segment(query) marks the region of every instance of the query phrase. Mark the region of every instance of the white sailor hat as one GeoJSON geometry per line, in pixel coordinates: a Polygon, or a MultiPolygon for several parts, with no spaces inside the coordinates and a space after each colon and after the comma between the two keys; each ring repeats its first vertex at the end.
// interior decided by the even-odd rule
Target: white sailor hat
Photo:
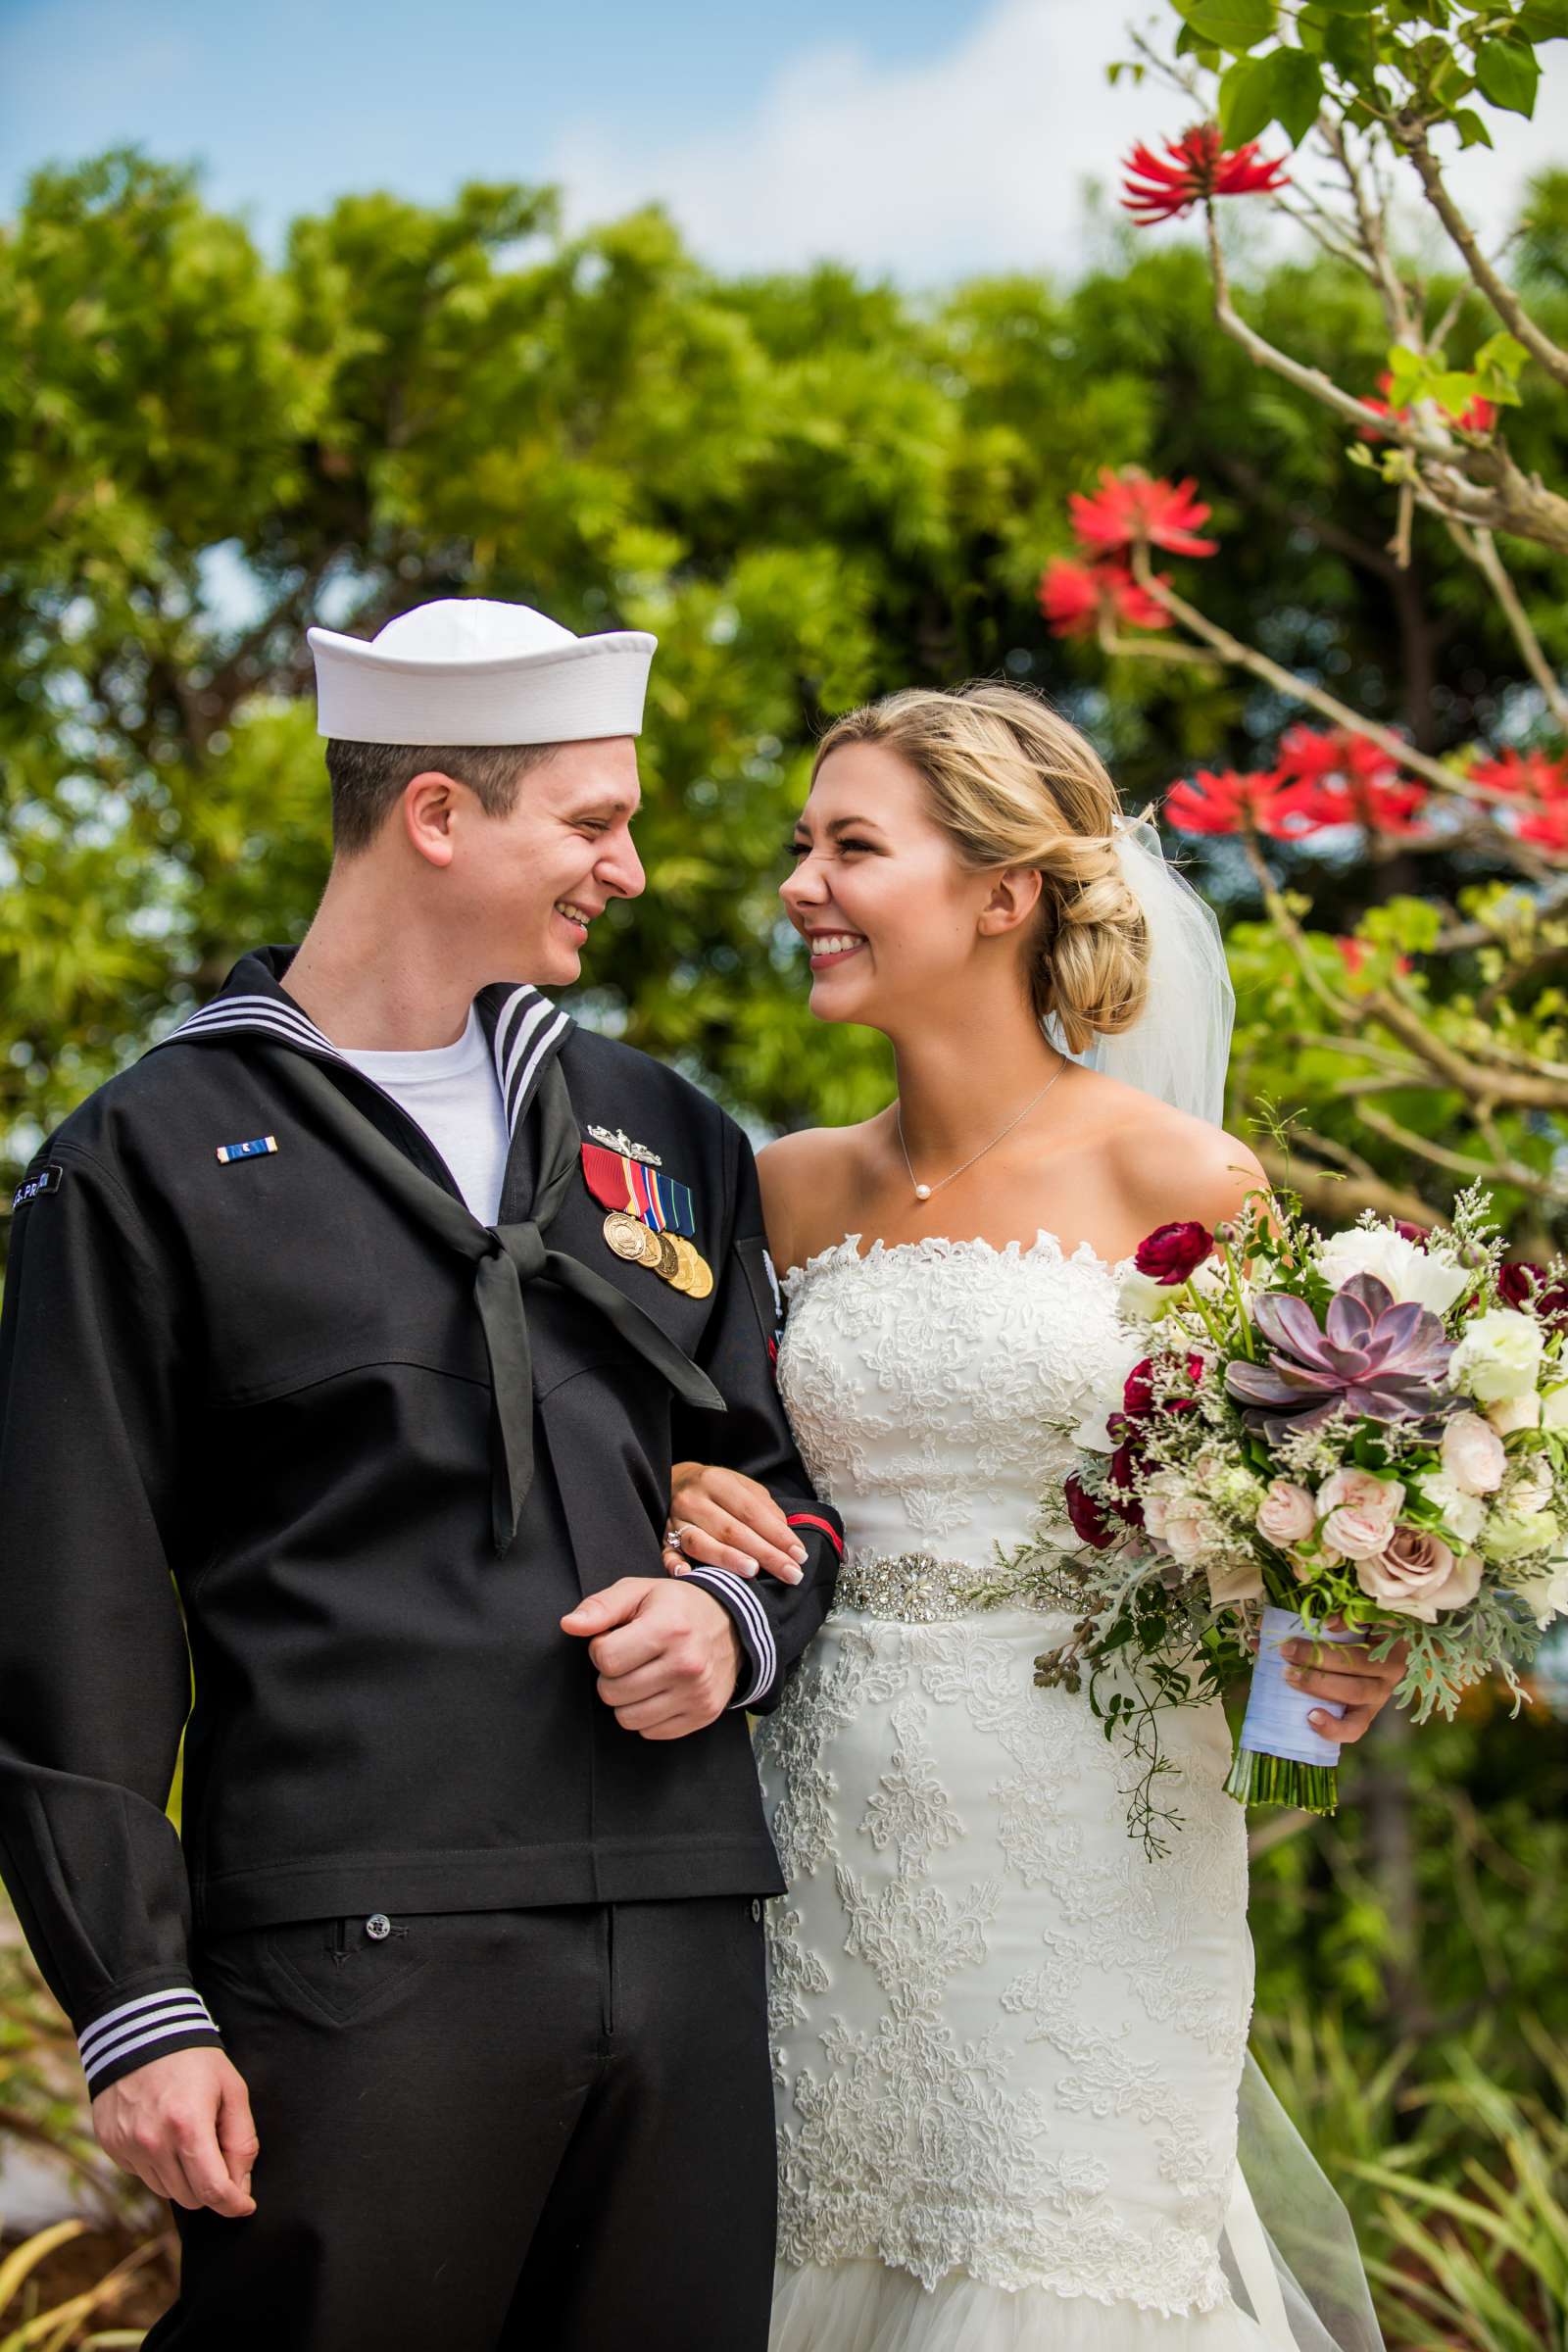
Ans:
{"type": "Polygon", "coordinates": [[[319,734],[330,738],[378,744],[473,746],[545,744],[641,733],[648,670],[658,638],[644,632],[613,632],[580,638],[527,606],[475,598],[431,601],[392,620],[370,642],[318,627],[307,632],[316,666],[319,734]]]}

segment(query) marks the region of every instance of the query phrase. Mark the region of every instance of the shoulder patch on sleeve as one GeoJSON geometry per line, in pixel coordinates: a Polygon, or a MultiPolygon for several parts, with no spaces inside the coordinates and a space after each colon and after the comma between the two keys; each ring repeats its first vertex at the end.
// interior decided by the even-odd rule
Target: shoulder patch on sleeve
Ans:
{"type": "Polygon", "coordinates": [[[14,1213],[41,1196],[58,1191],[63,1181],[64,1170],[58,1163],[52,1163],[25,1179],[14,1194],[12,1205],[14,1213]]]}

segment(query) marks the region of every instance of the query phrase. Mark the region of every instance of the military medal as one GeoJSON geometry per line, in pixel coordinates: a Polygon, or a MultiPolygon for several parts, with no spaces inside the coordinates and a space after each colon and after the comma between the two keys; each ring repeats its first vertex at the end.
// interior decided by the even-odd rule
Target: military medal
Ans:
{"type": "Polygon", "coordinates": [[[605,1219],[603,1231],[606,1242],[618,1256],[629,1262],[643,1261],[647,1229],[638,1218],[622,1208],[612,1211],[605,1219]]]}
{"type": "Polygon", "coordinates": [[[646,1265],[678,1292],[695,1299],[707,1298],[714,1288],[711,1270],[694,1245],[695,1219],[691,1189],[663,1172],[660,1157],[619,1131],[589,1128],[594,1141],[580,1147],[584,1174],[594,1198],[609,1210],[603,1229],[608,1246],[624,1261],[646,1265]]]}

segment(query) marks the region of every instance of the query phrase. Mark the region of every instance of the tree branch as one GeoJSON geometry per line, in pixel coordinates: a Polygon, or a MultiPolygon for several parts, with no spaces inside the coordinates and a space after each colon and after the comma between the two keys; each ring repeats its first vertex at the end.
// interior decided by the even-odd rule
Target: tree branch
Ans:
{"type": "Polygon", "coordinates": [[[1464,555],[1479,568],[1507,619],[1524,663],[1542,691],[1559,730],[1568,736],[1568,697],[1543,649],[1506,569],[1498,556],[1492,533],[1480,527],[1470,532],[1450,518],[1446,520],[1449,534],[1464,555]]]}
{"type": "Polygon", "coordinates": [[[1514,290],[1500,278],[1481,249],[1479,241],[1449,194],[1429,144],[1426,124],[1416,117],[1400,114],[1390,120],[1390,133],[1413,164],[1428,200],[1463,259],[1471,276],[1506,329],[1544,366],[1558,383],[1568,388],[1568,352],[1559,348],[1533,318],[1514,290]]]}
{"type": "Polygon", "coordinates": [[[1568,1187],[1504,1155],[1489,1166],[1417,1134],[1372,1104],[1358,1104],[1356,1114],[1361,1123],[1403,1151],[1471,1182],[1498,1181],[1540,1199],[1558,1203],[1568,1200],[1568,1187]]]}
{"type": "Polygon", "coordinates": [[[1442,502],[1438,510],[1568,551],[1568,502],[1519,471],[1499,437],[1482,445],[1438,436],[1416,421],[1377,414],[1318,369],[1292,359],[1246,322],[1235,310],[1211,202],[1205,208],[1216,321],[1257,365],[1278,374],[1362,433],[1371,430],[1424,463],[1429,496],[1442,502]]]}

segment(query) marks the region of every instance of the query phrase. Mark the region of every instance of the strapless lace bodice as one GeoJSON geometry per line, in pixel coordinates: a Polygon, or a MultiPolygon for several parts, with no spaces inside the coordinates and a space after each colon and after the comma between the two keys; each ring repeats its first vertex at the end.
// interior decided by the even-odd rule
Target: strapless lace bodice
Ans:
{"type": "Polygon", "coordinates": [[[1083,1245],[1071,1252],[1045,1229],[1029,1247],[933,1239],[861,1250],[856,1234],[788,1272],[782,1283],[789,1308],[778,1375],[800,1449],[820,1495],[840,1509],[853,1549],[891,1553],[924,1549],[982,1565],[996,1543],[1016,1544],[1059,1494],[1073,1451],[1059,1425],[1077,1414],[1095,1384],[1130,1363],[1139,1348],[1115,1311],[1117,1280],[1129,1261],[1107,1262],[1083,1245]]]}
{"type": "Polygon", "coordinates": [[[773,2352],[853,2341],[923,2352],[1050,2342],[1059,2352],[1251,2352],[1263,2338],[1231,2300],[1218,2252],[1236,2146],[1236,2101],[1250,1997],[1244,1814],[1222,1791],[1230,1746],[1218,1707],[1170,1718],[1168,1791],[1184,1821],[1167,1859],[1151,1863],[1127,1834],[1128,1762],[1079,1694],[1034,1687],[1033,1660],[1063,1621],[1016,1605],[973,1606],[994,1551],[1028,1536],[1073,1462],[1069,1426],[1141,1350],[1116,1312],[1120,1268],[1043,1231],[1029,1247],[931,1240],[861,1250],[856,1235],[789,1272],[779,1380],[802,1452],[820,1493],[842,1512],[849,1545],[836,1604],[759,1735],[759,1762],[789,1893],[769,1908],[770,2009],[779,2103],[783,2278],[773,2352]],[[945,1606],[922,1608],[922,1580],[946,1568],[945,1606]],[[903,2296],[912,2280],[931,2298],[925,2319],[910,2320],[903,2296]]]}

